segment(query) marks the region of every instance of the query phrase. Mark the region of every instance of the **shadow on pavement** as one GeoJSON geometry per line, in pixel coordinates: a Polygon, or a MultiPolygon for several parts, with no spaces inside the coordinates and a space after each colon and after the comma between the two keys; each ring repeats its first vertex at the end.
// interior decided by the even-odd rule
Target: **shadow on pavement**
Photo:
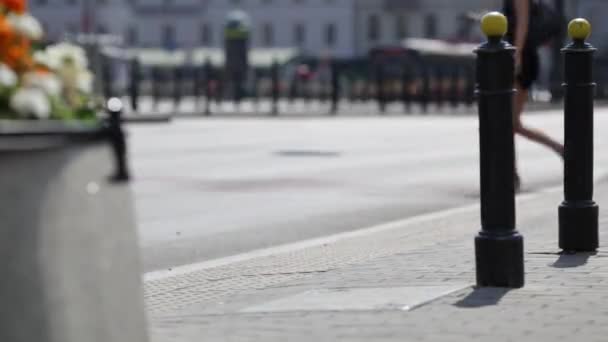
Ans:
{"type": "Polygon", "coordinates": [[[500,301],[507,293],[514,289],[506,288],[492,288],[490,287],[486,288],[474,287],[470,293],[460,300],[453,305],[460,308],[477,308],[487,306],[498,305],[500,301]]]}
{"type": "Polygon", "coordinates": [[[585,265],[588,261],[590,257],[596,255],[596,251],[591,253],[578,253],[574,254],[566,253],[561,253],[558,259],[550,266],[557,268],[570,268],[579,267],[585,265]]]}

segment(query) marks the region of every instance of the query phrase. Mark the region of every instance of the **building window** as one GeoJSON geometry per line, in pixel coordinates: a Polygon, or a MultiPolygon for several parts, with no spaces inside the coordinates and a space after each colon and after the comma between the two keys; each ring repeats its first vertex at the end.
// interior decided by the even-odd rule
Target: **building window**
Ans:
{"type": "Polygon", "coordinates": [[[67,33],[73,34],[77,33],[79,29],[78,30],[78,25],[74,23],[68,23],[65,29],[67,33]]]}
{"type": "Polygon", "coordinates": [[[273,27],[270,23],[266,23],[262,25],[262,44],[265,46],[270,46],[274,45],[274,31],[273,27]]]}
{"type": "Polygon", "coordinates": [[[126,36],[126,40],[129,46],[136,46],[138,43],[138,31],[136,27],[133,26],[128,28],[126,36]]]}
{"type": "Polygon", "coordinates": [[[175,29],[172,25],[168,24],[163,27],[162,32],[162,44],[167,48],[171,49],[176,47],[175,34],[175,29]]]}
{"type": "Polygon", "coordinates": [[[378,16],[373,14],[369,16],[368,21],[367,29],[368,36],[368,40],[372,41],[376,41],[379,40],[380,36],[380,22],[378,16]]]}
{"type": "Polygon", "coordinates": [[[331,23],[326,25],[325,30],[325,42],[328,47],[332,47],[335,46],[337,38],[337,29],[335,24],[331,23]]]}
{"type": "Polygon", "coordinates": [[[300,23],[300,24],[295,24],[293,33],[294,35],[294,44],[297,46],[301,46],[305,44],[306,40],[306,29],[304,25],[300,23]]]}
{"type": "Polygon", "coordinates": [[[101,24],[99,24],[96,28],[96,33],[101,34],[107,34],[108,32],[108,31],[105,25],[101,24]]]}
{"type": "Polygon", "coordinates": [[[206,45],[212,45],[213,43],[213,34],[212,29],[210,24],[207,23],[201,24],[200,39],[201,44],[206,45]]]}
{"type": "Polygon", "coordinates": [[[433,14],[428,14],[425,19],[425,36],[428,38],[436,38],[438,29],[437,26],[437,19],[435,15],[433,14]]]}
{"type": "Polygon", "coordinates": [[[407,37],[407,23],[405,18],[403,15],[399,15],[396,17],[395,28],[395,36],[397,40],[401,40],[407,37]]]}

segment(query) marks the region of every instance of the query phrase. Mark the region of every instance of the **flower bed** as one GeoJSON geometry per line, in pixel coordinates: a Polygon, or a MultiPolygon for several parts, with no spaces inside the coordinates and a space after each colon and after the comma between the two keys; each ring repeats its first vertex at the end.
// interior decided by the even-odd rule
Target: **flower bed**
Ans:
{"type": "Polygon", "coordinates": [[[44,46],[40,43],[44,35],[42,28],[37,19],[27,12],[27,2],[23,0],[0,0],[0,119],[48,119],[71,120],[94,120],[99,107],[92,95],[93,74],[88,70],[88,62],[84,50],[77,46],[63,42],[52,45],[44,46]]]}

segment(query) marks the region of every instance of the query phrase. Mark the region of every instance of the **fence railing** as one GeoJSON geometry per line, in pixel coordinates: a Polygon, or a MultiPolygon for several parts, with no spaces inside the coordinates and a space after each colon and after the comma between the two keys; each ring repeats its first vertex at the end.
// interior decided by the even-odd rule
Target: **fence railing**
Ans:
{"type": "MultiPolygon", "coordinates": [[[[163,66],[142,64],[136,59],[128,60],[127,85],[124,90],[117,90],[113,84],[113,60],[106,57],[102,73],[104,97],[116,96],[118,92],[126,93],[132,112],[144,114],[149,112],[170,111],[175,115],[184,111],[183,103],[188,102],[187,110],[193,114],[212,115],[223,104],[231,104],[234,111],[244,110],[240,104],[247,103],[248,110],[257,114],[277,115],[297,111],[307,111],[314,103],[316,110],[334,114],[344,111],[349,105],[373,102],[381,114],[390,106],[394,112],[398,107],[404,113],[416,112],[425,113],[431,110],[455,110],[471,107],[475,102],[475,69],[473,60],[457,60],[448,63],[431,59],[404,59],[398,63],[368,62],[354,65],[341,61],[316,65],[314,69],[301,68],[304,64],[274,64],[269,67],[253,68],[244,83],[236,85],[230,84],[224,76],[223,68],[207,63],[195,65],[163,66]]],[[[608,60],[597,59],[598,87],[597,98],[606,98],[608,94],[608,60]]]]}

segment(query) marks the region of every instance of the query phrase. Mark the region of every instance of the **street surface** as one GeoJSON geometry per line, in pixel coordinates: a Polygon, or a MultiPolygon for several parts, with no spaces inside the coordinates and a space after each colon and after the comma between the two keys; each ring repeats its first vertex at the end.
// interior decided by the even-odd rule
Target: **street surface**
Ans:
{"type": "MultiPolygon", "coordinates": [[[[170,269],[177,266],[220,258],[278,245],[360,229],[395,220],[478,202],[478,136],[476,115],[444,115],[425,116],[277,118],[223,118],[219,117],[175,120],[168,124],[129,125],[134,185],[141,245],[145,272],[170,269]]],[[[524,194],[561,184],[562,168],[560,159],[549,150],[518,137],[517,144],[524,194]]],[[[596,176],[601,176],[608,165],[608,140],[602,133],[608,129],[608,111],[596,110],[596,176]]],[[[524,120],[534,127],[540,127],[562,140],[562,114],[557,110],[526,115],[524,120]]],[[[471,227],[472,235],[478,227],[471,227]]]]}

